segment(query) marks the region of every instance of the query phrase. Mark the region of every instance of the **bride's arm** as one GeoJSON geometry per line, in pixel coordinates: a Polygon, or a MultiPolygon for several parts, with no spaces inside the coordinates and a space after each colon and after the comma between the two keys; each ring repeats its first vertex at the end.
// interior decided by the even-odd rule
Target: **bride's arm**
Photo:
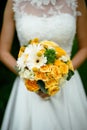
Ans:
{"type": "Polygon", "coordinates": [[[14,24],[12,6],[12,0],[8,0],[6,6],[4,13],[4,17],[2,27],[1,33],[0,44],[0,59],[2,63],[3,61],[4,65],[6,65],[12,72],[16,73],[15,69],[14,68],[15,64],[16,66],[16,61],[14,57],[12,56],[10,52],[11,50],[13,40],[15,28],[14,24]]]}
{"type": "MultiPolygon", "coordinates": [[[[12,55],[10,51],[11,51],[12,44],[14,35],[15,27],[14,21],[13,18],[12,4],[12,0],[8,0],[5,10],[4,15],[3,24],[1,33],[0,46],[0,59],[4,64],[5,65],[13,72],[16,73],[15,69],[14,68],[15,64],[16,66],[16,61],[14,57],[12,55]]],[[[40,92],[36,93],[41,97],[44,98],[48,97],[48,95],[40,92]]]]}
{"type": "Polygon", "coordinates": [[[77,33],[78,43],[79,49],[75,56],[74,56],[72,60],[74,68],[75,69],[76,69],[83,63],[87,56],[87,10],[86,5],[84,0],[78,0],[78,9],[81,13],[81,16],[78,16],[77,19],[77,33]]]}

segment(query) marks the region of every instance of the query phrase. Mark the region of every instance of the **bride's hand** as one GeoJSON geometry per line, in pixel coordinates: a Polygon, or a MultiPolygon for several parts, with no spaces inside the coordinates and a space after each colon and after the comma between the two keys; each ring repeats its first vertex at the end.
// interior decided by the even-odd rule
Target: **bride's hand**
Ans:
{"type": "Polygon", "coordinates": [[[48,99],[50,96],[49,95],[44,93],[40,91],[37,92],[37,93],[40,97],[44,99],[48,99]]]}

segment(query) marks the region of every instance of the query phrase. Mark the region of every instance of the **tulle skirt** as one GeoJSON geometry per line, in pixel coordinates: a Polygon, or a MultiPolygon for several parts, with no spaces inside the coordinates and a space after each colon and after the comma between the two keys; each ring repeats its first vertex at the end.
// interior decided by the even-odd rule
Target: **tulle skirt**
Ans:
{"type": "Polygon", "coordinates": [[[87,130],[87,103],[86,96],[84,92],[83,86],[81,80],[77,71],[76,71],[74,76],[71,79],[71,80],[67,82],[63,88],[54,96],[49,98],[48,100],[44,99],[43,99],[35,93],[33,92],[28,91],[24,85],[23,81],[18,77],[16,79],[13,85],[13,87],[7,106],[3,120],[1,130],[87,130]]]}

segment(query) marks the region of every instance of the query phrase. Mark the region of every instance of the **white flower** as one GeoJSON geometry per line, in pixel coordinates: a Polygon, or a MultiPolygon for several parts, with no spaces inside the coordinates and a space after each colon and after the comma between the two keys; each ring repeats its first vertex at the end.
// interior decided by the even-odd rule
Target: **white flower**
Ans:
{"type": "Polygon", "coordinates": [[[33,71],[31,71],[27,69],[22,69],[19,73],[20,77],[23,78],[27,79],[34,80],[34,75],[33,71]]]}
{"type": "Polygon", "coordinates": [[[27,54],[23,53],[22,56],[17,59],[17,66],[20,68],[18,69],[22,69],[26,67],[28,58],[30,56],[27,54]]]}
{"type": "Polygon", "coordinates": [[[61,56],[59,59],[65,62],[69,61],[69,59],[70,59],[68,55],[64,56],[61,56]]]}
{"type": "Polygon", "coordinates": [[[45,55],[39,56],[37,56],[37,54],[42,48],[43,50],[43,46],[39,44],[38,45],[36,44],[29,44],[26,48],[24,52],[21,57],[19,57],[17,61],[17,65],[19,68],[20,69],[26,67],[31,70],[32,70],[33,67],[39,68],[44,65],[47,61],[47,58],[43,56],[45,55]]]}
{"type": "Polygon", "coordinates": [[[28,54],[29,56],[27,60],[26,66],[31,70],[33,69],[31,68],[37,67],[35,68],[39,68],[44,65],[45,65],[46,61],[47,63],[47,58],[43,56],[45,55],[39,56],[37,56],[37,53],[44,48],[43,47],[43,46],[39,44],[38,45],[34,44],[33,44],[31,45],[30,45],[26,48],[24,53],[28,54]]]}
{"type": "Polygon", "coordinates": [[[30,70],[32,70],[32,68],[37,67],[35,68],[39,68],[44,65],[45,65],[46,61],[47,63],[47,58],[43,56],[45,55],[39,56],[37,54],[38,52],[43,49],[43,46],[40,44],[29,44],[26,48],[24,52],[17,60],[17,67],[18,65],[19,69],[22,69],[26,67],[30,70]]]}

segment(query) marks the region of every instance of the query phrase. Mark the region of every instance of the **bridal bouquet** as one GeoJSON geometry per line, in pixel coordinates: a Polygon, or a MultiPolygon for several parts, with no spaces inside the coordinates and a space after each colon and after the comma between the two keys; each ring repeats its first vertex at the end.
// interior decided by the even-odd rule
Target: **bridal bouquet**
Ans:
{"type": "Polygon", "coordinates": [[[74,73],[74,69],[73,68],[72,63],[69,56],[67,54],[65,50],[64,50],[55,43],[56,42],[50,41],[40,41],[38,40],[40,39],[36,38],[32,40],[26,45],[25,46],[21,46],[18,56],[17,63],[17,67],[16,65],[19,75],[23,80],[27,89],[30,91],[36,92],[41,91],[51,96],[56,94],[60,89],[64,83],[65,81],[69,80],[74,73]]]}

